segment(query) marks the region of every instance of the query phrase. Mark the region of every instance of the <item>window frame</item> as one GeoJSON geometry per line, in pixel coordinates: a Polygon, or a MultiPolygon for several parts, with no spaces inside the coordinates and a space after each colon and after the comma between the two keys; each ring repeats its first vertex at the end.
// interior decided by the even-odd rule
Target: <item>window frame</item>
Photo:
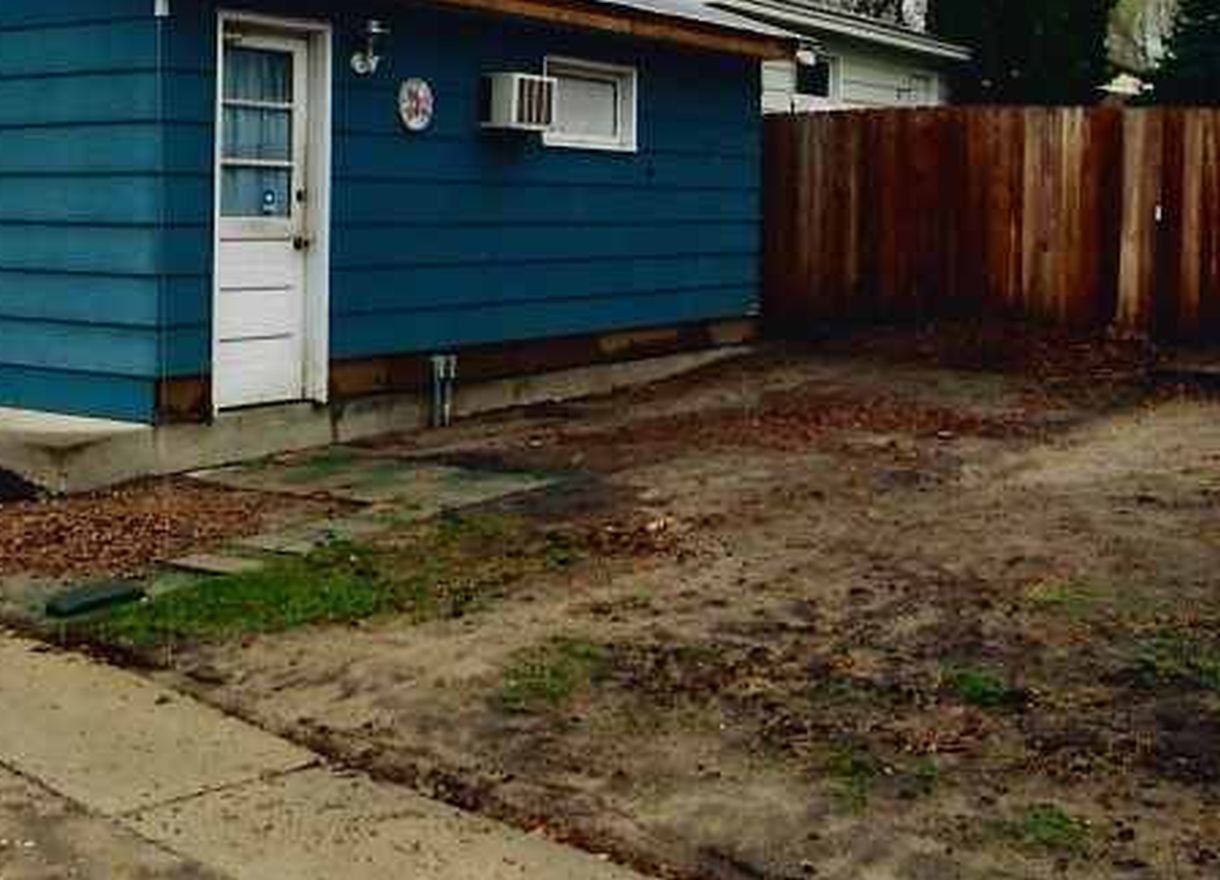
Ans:
{"type": "Polygon", "coordinates": [[[825,63],[827,67],[827,85],[828,95],[818,95],[800,91],[801,77],[800,69],[803,65],[799,59],[796,62],[794,82],[794,95],[828,104],[840,101],[842,94],[842,60],[840,56],[832,54],[818,52],[815,63],[825,63]]]}
{"type": "Polygon", "coordinates": [[[639,149],[637,132],[638,128],[639,78],[638,69],[633,66],[612,64],[565,56],[545,56],[543,66],[543,74],[557,79],[555,123],[557,127],[559,117],[558,110],[559,94],[565,76],[610,82],[614,84],[618,100],[617,115],[618,122],[616,136],[612,138],[566,133],[556,127],[542,133],[543,144],[548,147],[634,153],[639,149]]]}

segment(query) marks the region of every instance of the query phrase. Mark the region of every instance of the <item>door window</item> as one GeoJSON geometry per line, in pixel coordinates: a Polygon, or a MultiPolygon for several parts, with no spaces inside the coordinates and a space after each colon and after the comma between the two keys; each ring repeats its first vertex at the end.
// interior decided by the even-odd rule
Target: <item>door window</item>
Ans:
{"type": "Polygon", "coordinates": [[[221,163],[221,215],[227,217],[252,218],[286,218],[291,216],[294,166],[294,54],[286,51],[229,46],[225,52],[222,104],[221,163]]]}

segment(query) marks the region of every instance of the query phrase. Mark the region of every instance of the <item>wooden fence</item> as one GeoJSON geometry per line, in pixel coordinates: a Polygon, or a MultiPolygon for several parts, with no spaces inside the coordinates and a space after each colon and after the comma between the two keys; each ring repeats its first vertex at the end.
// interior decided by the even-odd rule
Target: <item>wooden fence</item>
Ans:
{"type": "Polygon", "coordinates": [[[1220,111],[1176,110],[949,108],[945,109],[851,112],[770,117],[765,130],[765,312],[775,326],[789,330],[824,322],[979,316],[1029,318],[1080,329],[1116,325],[1124,331],[1166,339],[1220,340],[1220,111]]]}

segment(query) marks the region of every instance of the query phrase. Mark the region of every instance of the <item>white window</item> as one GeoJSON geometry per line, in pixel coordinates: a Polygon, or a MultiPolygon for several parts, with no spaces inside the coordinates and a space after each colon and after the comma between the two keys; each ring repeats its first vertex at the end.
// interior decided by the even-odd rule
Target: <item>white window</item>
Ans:
{"type": "Polygon", "coordinates": [[[820,55],[806,63],[798,61],[796,72],[796,93],[805,96],[830,99],[837,97],[839,73],[837,59],[820,55]]]}
{"type": "Polygon", "coordinates": [[[637,110],[637,71],[632,68],[573,59],[548,57],[544,63],[544,72],[557,80],[555,116],[553,127],[542,136],[547,146],[613,150],[634,152],[637,148],[636,130],[637,110]]]}

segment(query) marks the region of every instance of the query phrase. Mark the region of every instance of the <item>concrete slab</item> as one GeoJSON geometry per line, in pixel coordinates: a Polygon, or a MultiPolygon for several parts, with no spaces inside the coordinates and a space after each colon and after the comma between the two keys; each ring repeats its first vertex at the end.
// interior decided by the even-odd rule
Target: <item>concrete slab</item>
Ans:
{"type": "Polygon", "coordinates": [[[553,483],[554,478],[538,474],[477,470],[383,456],[349,453],[340,446],[315,455],[288,462],[270,462],[199,472],[191,475],[196,479],[232,488],[314,497],[324,495],[357,503],[391,505],[406,515],[415,511],[420,519],[447,509],[455,509],[485,502],[512,494],[537,490],[553,483]]]}
{"type": "Polygon", "coordinates": [[[586,853],[464,813],[401,788],[377,783],[360,776],[341,776],[322,768],[296,773],[144,811],[128,818],[134,828],[146,837],[221,870],[238,880],[330,880],[341,877],[357,880],[523,880],[639,880],[639,875],[586,853]]]}
{"type": "Polygon", "coordinates": [[[0,423],[3,427],[3,436],[22,436],[27,442],[38,444],[49,450],[65,450],[118,436],[137,434],[149,430],[149,425],[105,419],[0,407],[0,423]]]}
{"type": "Polygon", "coordinates": [[[268,553],[295,555],[305,555],[320,547],[335,541],[349,541],[356,542],[374,537],[389,530],[394,521],[367,514],[295,525],[240,539],[234,543],[238,547],[268,553]]]}
{"type": "Polygon", "coordinates": [[[151,425],[0,407],[0,467],[52,491],[67,491],[69,487],[65,475],[65,463],[87,450],[115,445],[138,444],[152,435],[151,425]]]}
{"type": "Polygon", "coordinates": [[[0,766],[0,877],[4,880],[50,880],[54,878],[73,878],[77,880],[114,880],[118,878],[149,880],[223,880],[222,875],[182,858],[120,826],[115,821],[91,814],[68,800],[0,766]]]}
{"type": "Polygon", "coordinates": [[[6,880],[44,880],[63,877],[186,880],[333,880],[398,880],[405,877],[440,880],[641,880],[638,875],[591,855],[424,798],[414,791],[324,766],[310,753],[141,678],[0,632],[0,685],[5,711],[0,714],[0,876],[6,880]]]}
{"type": "Polygon", "coordinates": [[[114,816],[201,792],[311,765],[316,759],[312,754],[132,674],[73,655],[46,651],[40,644],[4,636],[0,640],[0,691],[4,696],[4,711],[0,713],[0,761],[102,814],[114,816]]]}
{"type": "Polygon", "coordinates": [[[264,567],[266,560],[216,553],[198,553],[171,560],[167,565],[178,570],[202,574],[222,576],[242,574],[257,571],[264,567]]]}
{"type": "MultiPolygon", "coordinates": [[[[146,425],[0,408],[0,466],[55,492],[76,492],[101,487],[136,477],[167,474],[226,465],[263,456],[364,439],[391,432],[425,428],[429,402],[422,394],[386,394],[324,406],[301,402],[223,413],[207,424],[146,425]]],[[[652,382],[750,352],[750,346],[732,345],[719,348],[470,384],[459,382],[455,397],[455,414],[461,417],[508,408],[581,397],[652,382]]]]}

